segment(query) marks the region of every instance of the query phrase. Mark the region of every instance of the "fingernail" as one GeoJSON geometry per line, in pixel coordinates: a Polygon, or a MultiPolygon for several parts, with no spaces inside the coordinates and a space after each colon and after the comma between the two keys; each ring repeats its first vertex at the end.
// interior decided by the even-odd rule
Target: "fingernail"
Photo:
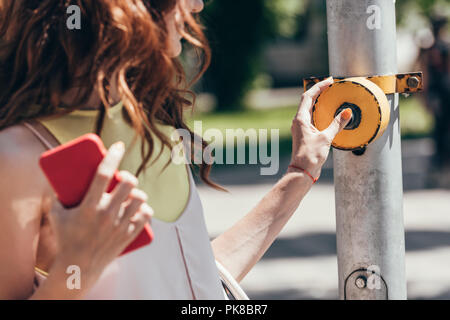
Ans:
{"type": "Polygon", "coordinates": [[[342,113],[341,115],[342,119],[347,120],[351,118],[352,116],[352,112],[351,108],[346,108],[342,113]]]}
{"type": "Polygon", "coordinates": [[[114,143],[112,147],[112,151],[114,152],[118,152],[120,153],[124,151],[125,150],[125,146],[123,142],[121,141],[114,143]]]}
{"type": "Polygon", "coordinates": [[[334,81],[332,76],[331,76],[326,79],[326,80],[332,82],[334,81]]]}

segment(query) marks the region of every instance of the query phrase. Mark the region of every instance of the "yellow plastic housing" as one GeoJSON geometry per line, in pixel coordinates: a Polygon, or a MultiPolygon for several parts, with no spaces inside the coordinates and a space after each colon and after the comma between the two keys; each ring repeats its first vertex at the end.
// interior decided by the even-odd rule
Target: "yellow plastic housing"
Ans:
{"type": "Polygon", "coordinates": [[[344,150],[353,150],[365,147],[383,134],[389,123],[390,117],[390,105],[385,94],[382,89],[373,82],[362,77],[356,77],[352,78],[347,78],[334,83],[327,89],[319,95],[313,108],[313,122],[317,129],[322,130],[326,129],[332,122],[338,109],[346,103],[356,105],[361,111],[360,123],[356,128],[349,130],[342,130],[332,142],[333,147],[344,150]]]}

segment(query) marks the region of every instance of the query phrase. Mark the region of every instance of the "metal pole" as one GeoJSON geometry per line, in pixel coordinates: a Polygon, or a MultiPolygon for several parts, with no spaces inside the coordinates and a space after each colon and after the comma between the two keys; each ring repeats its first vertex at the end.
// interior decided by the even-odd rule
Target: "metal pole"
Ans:
{"type": "MultiPolygon", "coordinates": [[[[398,94],[387,95],[391,106],[391,118],[389,126],[383,136],[368,146],[362,156],[348,151],[333,150],[335,192],[339,289],[340,299],[406,299],[406,283],[404,257],[405,253],[402,205],[403,188],[402,183],[401,148],[398,101],[398,94]]],[[[396,42],[395,0],[327,0],[327,17],[330,73],[335,77],[381,75],[397,73],[396,42]]]]}

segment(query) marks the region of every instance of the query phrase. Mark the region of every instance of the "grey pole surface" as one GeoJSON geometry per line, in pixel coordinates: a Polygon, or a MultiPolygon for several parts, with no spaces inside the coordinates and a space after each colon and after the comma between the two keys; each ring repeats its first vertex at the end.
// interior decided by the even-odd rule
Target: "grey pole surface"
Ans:
{"type": "MultiPolygon", "coordinates": [[[[356,155],[352,152],[334,149],[333,153],[336,206],[336,221],[339,285],[340,298],[353,299],[406,299],[405,255],[402,199],[403,195],[398,98],[398,94],[387,95],[391,106],[391,121],[383,136],[369,145],[363,155],[356,155]]],[[[396,49],[395,0],[327,0],[327,11],[329,62],[331,75],[338,77],[397,74],[396,49]]]]}

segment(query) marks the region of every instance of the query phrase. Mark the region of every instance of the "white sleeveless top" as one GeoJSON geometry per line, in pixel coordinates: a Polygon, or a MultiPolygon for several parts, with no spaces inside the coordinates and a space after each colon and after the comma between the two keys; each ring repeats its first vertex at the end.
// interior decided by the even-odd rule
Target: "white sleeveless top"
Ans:
{"type": "MultiPolygon", "coordinates": [[[[87,299],[161,299],[166,300],[189,299],[209,299],[222,300],[227,298],[223,289],[205,225],[202,205],[191,173],[189,173],[191,188],[188,205],[176,222],[168,223],[153,218],[151,224],[154,234],[154,239],[151,244],[117,258],[105,269],[98,281],[85,297],[87,299]]],[[[36,277],[38,284],[46,280],[43,275],[36,271],[36,277]]]]}
{"type": "MultiPolygon", "coordinates": [[[[189,199],[185,209],[179,218],[173,222],[166,222],[153,218],[151,224],[154,234],[154,238],[151,244],[117,258],[107,266],[98,281],[85,297],[87,299],[163,299],[171,300],[186,299],[226,299],[227,296],[223,288],[207,231],[204,218],[202,206],[191,171],[188,167],[190,186],[189,199]]],[[[50,149],[50,143],[32,127],[26,126],[50,149]]],[[[36,287],[46,279],[44,275],[36,271],[36,287]]]]}
{"type": "Polygon", "coordinates": [[[185,210],[176,222],[168,223],[152,218],[152,228],[154,232],[154,239],[151,244],[135,251],[118,258],[107,267],[98,282],[86,297],[88,299],[207,299],[225,299],[224,293],[216,265],[205,224],[201,202],[195,186],[195,182],[189,169],[190,182],[191,184],[189,201],[185,210]]]}

